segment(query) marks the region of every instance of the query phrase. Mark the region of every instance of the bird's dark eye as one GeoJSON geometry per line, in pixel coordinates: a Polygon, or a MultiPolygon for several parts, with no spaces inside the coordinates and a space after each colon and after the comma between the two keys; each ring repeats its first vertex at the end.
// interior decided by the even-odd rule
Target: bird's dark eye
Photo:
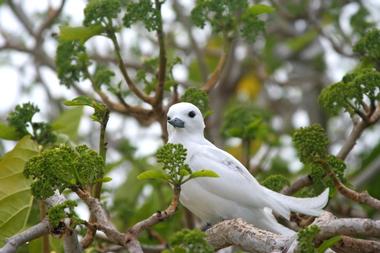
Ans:
{"type": "Polygon", "coordinates": [[[190,111],[188,114],[188,116],[192,118],[195,117],[196,113],[194,111],[190,111]]]}
{"type": "Polygon", "coordinates": [[[169,121],[172,119],[168,116],[167,119],[169,121]]]}

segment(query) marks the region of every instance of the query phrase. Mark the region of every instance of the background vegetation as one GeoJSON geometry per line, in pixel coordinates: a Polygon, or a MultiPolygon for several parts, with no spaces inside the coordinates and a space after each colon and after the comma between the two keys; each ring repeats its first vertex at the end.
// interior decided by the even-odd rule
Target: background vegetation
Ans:
{"type": "MultiPolygon", "coordinates": [[[[184,150],[179,147],[165,146],[155,155],[158,148],[167,142],[166,111],[170,105],[179,101],[188,101],[198,105],[205,117],[207,138],[239,159],[262,184],[277,191],[296,196],[315,196],[328,186],[332,189],[327,210],[338,217],[379,218],[380,145],[379,130],[380,106],[380,55],[379,6],[376,1],[355,0],[227,1],[208,0],[188,1],[156,1],[92,0],[85,2],[70,0],[39,2],[7,0],[0,2],[0,72],[1,77],[0,154],[0,247],[4,245],[4,239],[38,223],[47,215],[51,225],[49,234],[21,246],[18,252],[70,251],[65,244],[67,238],[75,239],[78,233],[87,252],[123,251],[125,246],[133,253],[130,241],[139,240],[145,252],[213,252],[201,232],[192,229],[200,226],[199,221],[180,205],[176,211],[180,185],[185,180],[200,176],[217,176],[208,171],[194,176],[183,163],[184,150]],[[100,226],[100,217],[109,217],[118,231],[127,232],[127,244],[112,229],[100,226]],[[53,195],[57,189],[70,201],[56,200],[49,204],[42,200],[53,195]],[[107,211],[95,218],[96,198],[107,211]],[[93,238],[95,229],[103,230],[113,243],[103,237],[93,238]],[[149,227],[137,222],[148,219],[149,227]],[[65,218],[70,218],[70,224],[64,223],[65,218]],[[156,210],[166,210],[162,216],[156,210]],[[358,194],[367,189],[369,194],[358,194]]],[[[301,247],[312,253],[326,239],[314,240],[319,230],[309,226],[300,233],[301,247]]],[[[309,218],[294,215],[291,226],[302,229],[312,222],[309,218]]],[[[333,237],[327,248],[348,239],[333,237]]]]}

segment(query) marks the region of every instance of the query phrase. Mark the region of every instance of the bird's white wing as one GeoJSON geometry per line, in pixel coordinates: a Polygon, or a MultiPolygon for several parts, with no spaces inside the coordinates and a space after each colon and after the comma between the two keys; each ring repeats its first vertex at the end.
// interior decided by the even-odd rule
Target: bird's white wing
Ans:
{"type": "Polygon", "coordinates": [[[221,197],[232,201],[242,206],[249,208],[261,208],[268,207],[285,218],[289,218],[290,210],[271,195],[271,191],[269,191],[260,185],[257,181],[241,163],[231,155],[224,151],[219,149],[211,144],[212,145],[201,145],[194,150],[188,157],[188,163],[191,169],[195,171],[205,169],[211,170],[215,172],[219,175],[219,178],[201,178],[195,179],[198,183],[197,185],[205,190],[221,197]]]}

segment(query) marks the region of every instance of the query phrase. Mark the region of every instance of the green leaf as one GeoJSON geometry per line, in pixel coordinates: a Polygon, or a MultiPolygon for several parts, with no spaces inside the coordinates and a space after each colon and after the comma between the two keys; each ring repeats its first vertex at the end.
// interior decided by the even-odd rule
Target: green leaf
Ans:
{"type": "Polygon", "coordinates": [[[219,175],[213,171],[211,170],[198,170],[200,171],[196,171],[191,174],[190,178],[207,177],[215,177],[213,178],[219,177],[219,175]]]}
{"type": "Polygon", "coordinates": [[[102,123],[106,116],[107,118],[109,113],[107,107],[103,104],[99,102],[92,98],[85,96],[80,96],[70,101],[66,101],[63,103],[67,106],[88,106],[92,107],[95,111],[91,118],[94,122],[95,121],[102,123]]]}
{"type": "Polygon", "coordinates": [[[275,9],[271,6],[266,5],[262,4],[258,4],[249,8],[249,12],[250,12],[256,15],[264,14],[268,14],[274,12],[275,9]]]}
{"type": "Polygon", "coordinates": [[[96,182],[100,182],[105,183],[112,181],[112,178],[110,177],[102,177],[104,178],[97,179],[96,182]]]}
{"type": "Polygon", "coordinates": [[[16,129],[13,127],[6,124],[0,122],[0,137],[1,139],[10,140],[18,140],[23,136],[20,136],[16,129]]]}
{"type": "Polygon", "coordinates": [[[69,106],[92,106],[94,100],[92,98],[85,96],[79,96],[74,99],[70,101],[66,101],[65,100],[64,105],[69,106]]]}
{"type": "Polygon", "coordinates": [[[71,110],[66,110],[56,119],[52,122],[52,129],[60,133],[62,133],[66,135],[72,140],[76,140],[77,138],[78,130],[80,122],[83,112],[83,108],[79,107],[78,108],[70,109],[71,110]]]}
{"type": "Polygon", "coordinates": [[[92,25],[87,27],[81,26],[76,27],[66,26],[61,26],[60,29],[60,34],[59,39],[63,41],[70,41],[77,40],[82,42],[83,43],[85,42],[92,37],[98,35],[102,33],[104,29],[101,25],[92,25]]]}
{"type": "Polygon", "coordinates": [[[14,149],[4,155],[0,161],[0,247],[2,246],[5,239],[21,231],[25,227],[32,204],[33,198],[31,194],[30,187],[31,180],[27,180],[23,175],[24,165],[29,159],[38,154],[38,144],[29,137],[31,136],[26,136],[20,140],[14,149]]]}
{"type": "Polygon", "coordinates": [[[141,173],[136,177],[140,180],[153,179],[157,179],[168,180],[169,178],[169,177],[164,171],[155,169],[151,169],[141,173]]]}
{"type": "Polygon", "coordinates": [[[337,235],[339,236],[335,236],[325,241],[318,247],[317,252],[319,253],[323,253],[329,248],[330,248],[337,243],[342,239],[341,236],[337,235]]]}

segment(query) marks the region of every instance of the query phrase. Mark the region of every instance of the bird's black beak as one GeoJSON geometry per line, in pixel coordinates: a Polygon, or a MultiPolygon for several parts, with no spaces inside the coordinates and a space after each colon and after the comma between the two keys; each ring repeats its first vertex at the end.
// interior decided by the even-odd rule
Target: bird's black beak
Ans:
{"type": "Polygon", "coordinates": [[[184,128],[185,126],[185,122],[182,120],[178,118],[173,118],[175,119],[168,120],[168,123],[177,128],[184,128]]]}

